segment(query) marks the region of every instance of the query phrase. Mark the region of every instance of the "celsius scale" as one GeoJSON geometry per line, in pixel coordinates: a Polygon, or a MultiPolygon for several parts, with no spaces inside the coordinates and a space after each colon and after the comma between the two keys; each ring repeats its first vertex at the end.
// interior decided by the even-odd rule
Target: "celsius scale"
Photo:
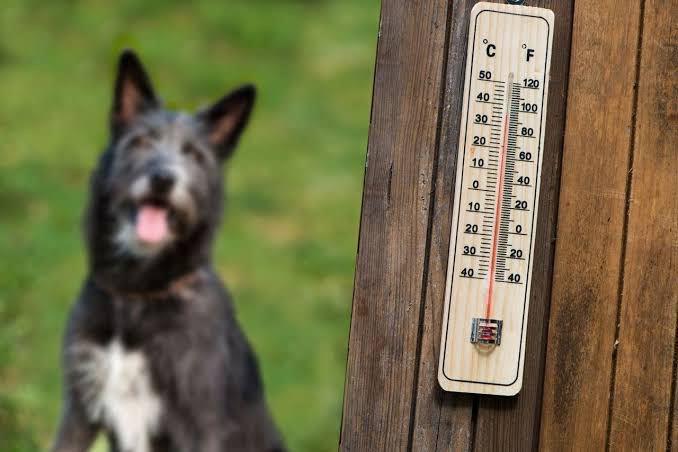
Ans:
{"type": "Polygon", "coordinates": [[[518,393],[522,385],[526,335],[542,164],[554,16],[548,9],[482,2],[475,5],[471,14],[457,166],[438,378],[442,389],[449,391],[511,396],[518,393]]]}

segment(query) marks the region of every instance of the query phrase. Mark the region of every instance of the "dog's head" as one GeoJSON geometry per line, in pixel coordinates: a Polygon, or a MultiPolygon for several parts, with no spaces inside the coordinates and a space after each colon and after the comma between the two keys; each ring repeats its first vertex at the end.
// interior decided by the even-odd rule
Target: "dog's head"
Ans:
{"type": "Polygon", "coordinates": [[[105,181],[100,181],[107,196],[108,212],[114,223],[110,238],[120,252],[138,257],[151,257],[190,237],[198,229],[213,225],[218,219],[222,196],[222,164],[232,152],[249,118],[255,96],[255,88],[250,85],[241,87],[222,98],[210,107],[193,114],[178,113],[163,109],[154,91],[148,76],[136,55],[126,50],[120,57],[110,121],[111,135],[105,181]]]}

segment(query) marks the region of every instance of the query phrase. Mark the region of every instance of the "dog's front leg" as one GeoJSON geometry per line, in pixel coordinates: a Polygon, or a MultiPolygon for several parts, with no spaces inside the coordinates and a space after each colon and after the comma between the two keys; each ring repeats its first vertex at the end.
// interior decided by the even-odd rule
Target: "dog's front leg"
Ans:
{"type": "Polygon", "coordinates": [[[89,449],[97,435],[98,428],[87,420],[81,408],[70,402],[66,402],[61,419],[58,433],[51,450],[53,452],[85,452],[89,449]]]}

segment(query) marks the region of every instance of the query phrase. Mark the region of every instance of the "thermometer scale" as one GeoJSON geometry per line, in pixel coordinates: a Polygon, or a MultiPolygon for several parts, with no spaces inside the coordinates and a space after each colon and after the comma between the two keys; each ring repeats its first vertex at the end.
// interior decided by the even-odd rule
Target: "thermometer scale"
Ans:
{"type": "Polygon", "coordinates": [[[551,10],[482,2],[475,5],[471,13],[466,73],[457,162],[456,184],[452,222],[439,371],[439,382],[444,390],[499,395],[515,395],[521,389],[538,204],[545,130],[546,110],[554,16],[551,10]]]}

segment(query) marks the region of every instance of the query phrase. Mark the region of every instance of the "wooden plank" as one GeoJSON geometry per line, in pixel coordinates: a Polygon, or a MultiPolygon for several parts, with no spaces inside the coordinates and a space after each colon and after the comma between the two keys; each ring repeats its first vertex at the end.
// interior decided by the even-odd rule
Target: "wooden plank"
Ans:
{"type": "Polygon", "coordinates": [[[369,137],[348,357],[340,448],[344,450],[396,451],[408,449],[417,358],[422,291],[434,160],[441,91],[448,4],[447,0],[407,1],[384,0],[382,8],[377,55],[372,116],[369,137]]]}
{"type": "MultiPolygon", "coordinates": [[[[449,242],[449,236],[456,169],[456,152],[459,135],[459,112],[461,108],[469,16],[475,0],[454,1],[451,21],[440,151],[438,160],[428,279],[425,304],[425,318],[417,397],[413,450],[448,450],[453,451],[472,450],[474,441],[472,420],[474,397],[455,393],[445,393],[439,388],[436,379],[449,242]]],[[[549,112],[547,126],[552,131],[546,136],[541,216],[553,218],[557,194],[560,155],[564,118],[571,21],[571,2],[554,2],[532,5],[549,7],[556,13],[556,29],[553,49],[559,49],[552,62],[549,112]]],[[[526,361],[525,385],[517,403],[501,399],[485,399],[481,431],[487,436],[493,416],[506,427],[505,431],[480,440],[481,446],[488,440],[509,448],[519,448],[524,445],[534,444],[534,432],[540,406],[542,361],[538,359],[526,361]]],[[[550,289],[550,275],[547,271],[546,282],[533,286],[528,341],[528,349],[543,349],[544,345],[546,306],[550,289]]],[[[553,237],[553,220],[538,223],[539,237],[553,237]]],[[[537,254],[539,265],[548,267],[551,259],[548,245],[537,254]]]]}
{"type": "Polygon", "coordinates": [[[541,427],[541,447],[546,450],[601,450],[605,448],[610,382],[617,310],[630,139],[639,19],[639,1],[602,0],[575,3],[567,116],[558,221],[558,234],[551,305],[541,427]]]}
{"type": "Polygon", "coordinates": [[[479,397],[474,444],[476,450],[530,450],[536,448],[538,438],[547,325],[550,298],[555,236],[556,215],[560,182],[560,163],[562,154],[571,42],[573,0],[539,0],[525,2],[530,6],[552,9],[555,15],[555,23],[548,111],[542,170],[542,183],[539,204],[539,217],[537,223],[533,273],[527,334],[523,387],[519,395],[513,398],[479,397]]]}
{"type": "Polygon", "coordinates": [[[435,200],[432,210],[431,242],[424,304],[425,308],[417,387],[416,408],[414,421],[412,451],[433,451],[437,450],[464,451],[470,450],[472,439],[472,418],[473,396],[464,394],[446,393],[439,386],[437,378],[440,338],[442,327],[445,284],[449,245],[453,196],[455,183],[457,150],[460,123],[458,113],[461,109],[470,11],[476,2],[471,0],[452,1],[448,50],[440,135],[440,144],[435,176],[435,200]]]}
{"type": "Polygon", "coordinates": [[[678,9],[678,0],[646,0],[644,10],[634,149],[632,163],[632,180],[629,206],[619,333],[619,347],[614,388],[609,444],[611,450],[665,450],[668,441],[678,298],[677,270],[678,256],[678,198],[675,191],[678,174],[678,129],[676,119],[678,44],[676,37],[675,13],[678,9]]]}

